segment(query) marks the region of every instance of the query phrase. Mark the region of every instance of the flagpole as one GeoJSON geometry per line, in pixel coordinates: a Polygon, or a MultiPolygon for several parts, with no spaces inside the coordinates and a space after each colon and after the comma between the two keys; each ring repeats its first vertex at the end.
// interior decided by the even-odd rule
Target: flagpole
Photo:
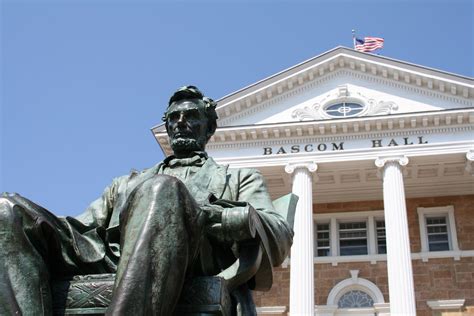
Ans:
{"type": "Polygon", "coordinates": [[[352,29],[353,44],[353,46],[354,50],[356,46],[355,32],[355,31],[356,30],[352,29]]]}

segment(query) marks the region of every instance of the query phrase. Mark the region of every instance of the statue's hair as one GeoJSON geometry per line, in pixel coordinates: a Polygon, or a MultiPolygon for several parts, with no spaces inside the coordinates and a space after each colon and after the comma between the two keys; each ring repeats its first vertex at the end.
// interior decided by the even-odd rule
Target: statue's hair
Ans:
{"type": "MultiPolygon", "coordinates": [[[[198,99],[204,103],[206,113],[208,120],[210,134],[209,132],[208,140],[212,136],[217,126],[217,120],[218,118],[216,110],[217,103],[212,99],[204,95],[197,87],[191,85],[189,86],[184,86],[175,91],[169,100],[168,105],[168,109],[173,103],[184,100],[198,99]]],[[[162,120],[166,122],[168,117],[168,110],[164,114],[162,120]]]]}

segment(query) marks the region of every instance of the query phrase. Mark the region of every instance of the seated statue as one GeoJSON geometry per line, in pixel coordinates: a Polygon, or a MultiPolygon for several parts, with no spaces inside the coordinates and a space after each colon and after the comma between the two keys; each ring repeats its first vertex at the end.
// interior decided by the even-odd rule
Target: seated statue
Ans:
{"type": "MultiPolygon", "coordinates": [[[[100,198],[95,201],[78,218],[58,217],[31,201],[17,194],[4,193],[0,197],[0,315],[52,315],[51,281],[57,278],[88,274],[116,273],[111,302],[105,315],[173,315],[185,281],[190,277],[215,275],[227,268],[235,259],[239,250],[235,243],[254,238],[248,228],[249,214],[257,214],[267,241],[264,255],[273,267],[280,265],[287,256],[292,242],[293,232],[284,219],[275,212],[262,176],[256,169],[233,169],[218,164],[205,153],[205,145],[216,130],[216,103],[202,94],[196,87],[188,86],[179,89],[173,94],[163,118],[174,154],[151,168],[113,179],[100,198]]],[[[247,310],[249,315],[256,314],[248,285],[242,284],[231,292],[233,310],[247,310]]]]}

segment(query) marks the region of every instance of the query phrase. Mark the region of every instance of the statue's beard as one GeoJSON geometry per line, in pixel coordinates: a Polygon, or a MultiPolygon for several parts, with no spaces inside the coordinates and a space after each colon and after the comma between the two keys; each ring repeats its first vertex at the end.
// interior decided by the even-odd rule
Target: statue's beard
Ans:
{"type": "Polygon", "coordinates": [[[185,154],[190,153],[194,151],[204,151],[206,141],[205,137],[199,137],[197,140],[192,138],[183,138],[179,138],[171,139],[171,140],[170,144],[172,149],[175,154],[185,154]]]}

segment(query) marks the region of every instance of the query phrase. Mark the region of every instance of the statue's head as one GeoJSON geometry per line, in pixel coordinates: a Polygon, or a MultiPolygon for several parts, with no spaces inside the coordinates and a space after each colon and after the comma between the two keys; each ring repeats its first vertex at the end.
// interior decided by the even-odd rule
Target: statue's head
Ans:
{"type": "Polygon", "coordinates": [[[163,118],[170,141],[171,148],[177,157],[185,157],[194,151],[204,151],[208,141],[215,131],[217,126],[217,114],[215,109],[217,104],[212,99],[205,97],[199,89],[193,86],[185,86],[178,89],[170,98],[167,110],[164,115],[163,118]]]}

